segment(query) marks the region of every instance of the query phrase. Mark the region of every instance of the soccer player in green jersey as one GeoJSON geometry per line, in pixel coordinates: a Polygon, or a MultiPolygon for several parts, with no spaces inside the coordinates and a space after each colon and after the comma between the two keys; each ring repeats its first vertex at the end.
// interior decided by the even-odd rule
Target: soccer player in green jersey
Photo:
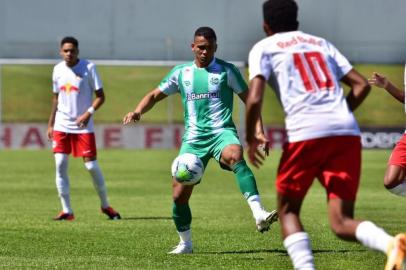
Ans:
{"type": "MultiPolygon", "coordinates": [[[[253,173],[247,165],[243,157],[243,150],[232,118],[233,102],[233,94],[236,93],[244,103],[248,95],[248,87],[237,68],[231,64],[214,57],[217,47],[217,39],[214,30],[209,27],[200,27],[195,32],[191,47],[194,54],[194,61],[180,65],[174,67],[161,82],[159,86],[148,93],[139,103],[134,110],[123,117],[123,124],[140,121],[142,115],[148,111],[158,102],[172,94],[180,93],[184,109],[185,131],[182,142],[180,154],[187,153],[195,154],[202,160],[205,168],[212,157],[217,160],[222,168],[234,172],[238,184],[251,209],[256,222],[258,231],[263,232],[268,230],[271,224],[277,220],[278,216],[276,211],[267,212],[262,206],[253,173]]],[[[170,253],[175,254],[192,253],[191,228],[192,217],[189,202],[194,186],[182,185],[173,179],[173,219],[181,241],[170,253]]],[[[257,124],[257,139],[262,143],[266,154],[269,149],[269,143],[264,134],[260,119],[257,124]]]]}

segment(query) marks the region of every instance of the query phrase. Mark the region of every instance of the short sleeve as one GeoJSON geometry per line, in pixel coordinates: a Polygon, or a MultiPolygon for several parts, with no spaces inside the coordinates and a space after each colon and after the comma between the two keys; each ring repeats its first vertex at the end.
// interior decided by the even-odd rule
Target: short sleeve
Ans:
{"type": "Polygon", "coordinates": [[[229,86],[235,93],[239,94],[247,90],[249,88],[248,87],[240,72],[236,66],[231,64],[227,71],[228,84],[229,86]]]}
{"type": "Polygon", "coordinates": [[[55,66],[53,69],[52,76],[52,87],[53,93],[58,94],[59,92],[59,88],[57,82],[57,74],[55,66]]]}
{"type": "Polygon", "coordinates": [[[326,45],[328,50],[329,56],[333,59],[336,64],[337,68],[337,77],[340,79],[353,69],[353,67],[347,59],[335,46],[330,43],[326,41],[327,43],[326,45]]]}
{"type": "Polygon", "coordinates": [[[163,93],[167,95],[171,95],[176,93],[179,92],[179,79],[181,68],[177,66],[178,67],[175,67],[163,78],[158,87],[163,93]]]}
{"type": "Polygon", "coordinates": [[[102,83],[102,82],[94,64],[90,64],[89,68],[90,76],[90,83],[94,91],[96,91],[103,88],[102,83]]]}
{"type": "Polygon", "coordinates": [[[248,58],[249,68],[249,80],[251,80],[257,76],[259,75],[264,77],[267,81],[269,79],[271,72],[271,63],[270,65],[271,56],[266,54],[263,49],[259,44],[256,44],[251,50],[249,54],[249,60],[248,58]]]}

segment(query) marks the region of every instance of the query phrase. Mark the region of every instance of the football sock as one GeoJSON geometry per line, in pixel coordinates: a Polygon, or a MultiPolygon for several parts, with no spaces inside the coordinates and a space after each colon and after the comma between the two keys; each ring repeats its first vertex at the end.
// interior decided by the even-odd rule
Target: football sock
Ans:
{"type": "Polygon", "coordinates": [[[262,218],[262,214],[264,213],[264,209],[261,203],[261,200],[259,195],[253,195],[248,198],[247,201],[252,212],[254,217],[256,220],[262,218]]]}
{"type": "Polygon", "coordinates": [[[255,178],[251,170],[246,163],[245,160],[242,160],[237,163],[233,165],[232,169],[235,174],[237,182],[239,186],[241,192],[247,200],[250,196],[257,195],[259,194],[257,188],[255,178]]]}
{"type": "Polygon", "coordinates": [[[176,228],[178,232],[184,232],[190,230],[191,220],[192,222],[192,217],[190,208],[188,204],[177,205],[175,202],[173,205],[172,217],[174,221],[176,228]]]}
{"type": "Polygon", "coordinates": [[[402,182],[402,183],[393,188],[389,189],[388,190],[392,193],[399,196],[406,196],[406,183],[404,182],[402,182]]]}
{"type": "Polygon", "coordinates": [[[311,246],[310,240],[307,233],[303,232],[298,232],[293,234],[292,234],[285,238],[283,242],[285,248],[286,248],[291,259],[295,270],[314,270],[315,268],[313,256],[311,246]]]}
{"type": "Polygon", "coordinates": [[[60,199],[62,207],[62,211],[65,213],[73,213],[73,211],[71,207],[70,198],[70,187],[69,178],[67,173],[68,165],[68,155],[61,153],[55,153],[54,155],[55,159],[56,171],[56,185],[60,199]]]}
{"type": "Polygon", "coordinates": [[[382,229],[378,227],[373,223],[369,221],[363,221],[357,226],[356,230],[356,234],[355,236],[358,241],[365,246],[372,249],[381,251],[384,253],[386,253],[389,246],[393,239],[393,237],[389,235],[382,229]]]}
{"type": "Polygon", "coordinates": [[[85,162],[85,166],[91,175],[93,182],[95,188],[99,196],[101,203],[101,207],[106,209],[109,205],[107,197],[107,192],[103,175],[99,166],[97,160],[95,160],[91,161],[85,162]]]}
{"type": "Polygon", "coordinates": [[[191,242],[191,229],[188,229],[190,230],[180,232],[178,231],[179,236],[180,238],[180,242],[183,243],[187,242],[191,242]]]}

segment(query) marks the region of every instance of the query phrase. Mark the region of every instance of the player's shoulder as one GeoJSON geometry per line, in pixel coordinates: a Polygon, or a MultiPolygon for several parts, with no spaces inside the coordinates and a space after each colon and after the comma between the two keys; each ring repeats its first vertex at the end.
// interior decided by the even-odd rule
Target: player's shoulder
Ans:
{"type": "Polygon", "coordinates": [[[189,67],[193,67],[193,62],[187,62],[179,64],[178,64],[173,67],[171,71],[173,72],[174,71],[179,71],[189,67]]]}
{"type": "Polygon", "coordinates": [[[218,64],[227,68],[235,68],[235,65],[233,63],[225,61],[225,60],[219,58],[215,58],[215,62],[218,64]]]}
{"type": "Polygon", "coordinates": [[[78,65],[84,67],[85,67],[89,70],[95,68],[96,66],[97,65],[93,62],[87,59],[82,59],[82,57],[79,61],[78,65]]]}
{"type": "Polygon", "coordinates": [[[175,65],[169,72],[168,74],[171,76],[178,75],[182,73],[183,71],[188,70],[192,70],[193,68],[193,62],[185,62],[187,63],[183,63],[175,65]]]}
{"type": "Polygon", "coordinates": [[[215,64],[222,67],[222,69],[228,72],[238,72],[238,69],[235,64],[226,61],[218,58],[215,58],[215,64]]]}
{"type": "Polygon", "coordinates": [[[66,66],[65,62],[64,61],[60,61],[54,65],[54,71],[59,70],[66,66]]]}

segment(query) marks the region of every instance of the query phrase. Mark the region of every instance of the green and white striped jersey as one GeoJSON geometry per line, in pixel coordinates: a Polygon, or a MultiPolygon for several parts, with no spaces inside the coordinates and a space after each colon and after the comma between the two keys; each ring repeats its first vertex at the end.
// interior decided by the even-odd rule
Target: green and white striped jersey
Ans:
{"type": "Polygon", "coordinates": [[[175,66],[160,83],[159,88],[162,92],[168,95],[174,94],[180,92],[184,109],[185,133],[183,139],[186,142],[193,142],[208,138],[222,132],[222,130],[229,128],[236,129],[232,119],[233,101],[233,93],[240,94],[248,88],[238,69],[232,64],[216,58],[215,57],[208,67],[202,68],[197,67],[193,62],[175,66]]]}

